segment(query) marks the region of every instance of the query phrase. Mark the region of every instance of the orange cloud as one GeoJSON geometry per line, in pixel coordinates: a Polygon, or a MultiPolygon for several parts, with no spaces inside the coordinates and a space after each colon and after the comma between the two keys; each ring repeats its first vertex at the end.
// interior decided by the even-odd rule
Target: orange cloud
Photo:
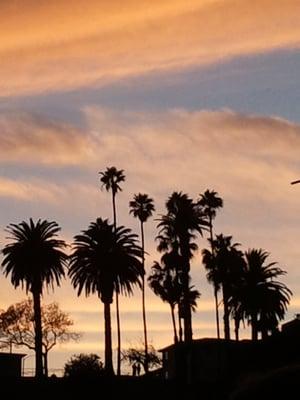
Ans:
{"type": "Polygon", "coordinates": [[[1,5],[0,22],[1,44],[0,87],[2,96],[41,92],[49,90],[63,90],[86,86],[100,86],[116,80],[156,71],[167,71],[194,66],[199,66],[237,56],[269,51],[280,48],[299,46],[300,28],[300,11],[298,2],[291,0],[252,0],[230,0],[224,1],[210,0],[198,1],[164,0],[151,2],[134,0],[102,2],[77,0],[70,7],[70,2],[66,0],[47,2],[23,1],[19,0],[12,3],[1,5]]]}
{"type": "MultiPolygon", "coordinates": [[[[93,147],[83,133],[73,126],[62,123],[56,123],[31,114],[19,112],[12,113],[0,113],[0,139],[1,147],[0,152],[1,158],[1,162],[16,163],[14,162],[37,164],[66,165],[75,165],[89,158],[89,153],[93,147]]],[[[93,139],[90,136],[89,140],[93,139]]]]}

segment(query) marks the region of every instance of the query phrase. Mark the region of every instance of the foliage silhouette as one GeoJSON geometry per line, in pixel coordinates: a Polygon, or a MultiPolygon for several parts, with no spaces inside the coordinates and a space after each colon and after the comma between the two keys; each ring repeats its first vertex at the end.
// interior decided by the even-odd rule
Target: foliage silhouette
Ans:
{"type": "Polygon", "coordinates": [[[115,227],[99,217],[96,222],[92,222],[87,230],[81,231],[83,233],[74,237],[73,251],[70,257],[69,274],[73,285],[77,290],[79,296],[84,290],[87,297],[90,293],[97,293],[104,305],[105,333],[105,369],[109,374],[113,374],[112,351],[111,322],[111,317],[110,306],[113,301],[113,295],[118,291],[122,293],[130,295],[135,284],[141,287],[141,279],[144,273],[143,269],[142,260],[143,253],[141,247],[137,245],[137,235],[131,233],[131,230],[122,226],[114,228],[115,227]]]}
{"type": "Polygon", "coordinates": [[[216,236],[216,238],[213,242],[214,256],[211,251],[207,249],[202,249],[202,261],[207,271],[207,280],[213,284],[215,288],[221,288],[222,292],[224,312],[223,318],[224,322],[224,336],[226,340],[230,339],[230,299],[236,286],[238,286],[245,267],[245,262],[243,258],[243,253],[238,248],[239,244],[237,243],[231,244],[232,238],[231,236],[224,236],[221,234],[216,236]]]}
{"type": "Polygon", "coordinates": [[[104,370],[102,361],[98,355],[92,353],[90,354],[84,354],[82,353],[77,355],[73,355],[70,360],[68,360],[64,367],[64,377],[68,378],[83,379],[81,378],[88,379],[94,379],[103,375],[104,370]]]}
{"type": "MultiPolygon", "coordinates": [[[[119,170],[113,166],[111,167],[107,167],[104,172],[99,172],[100,176],[100,181],[102,184],[101,188],[105,188],[107,192],[111,191],[112,195],[113,221],[114,230],[116,230],[117,223],[116,204],[116,194],[122,190],[120,183],[125,181],[124,170],[119,170]]],[[[117,327],[117,375],[119,376],[121,373],[121,332],[120,321],[119,298],[119,289],[117,286],[116,291],[116,305],[117,327]]]]}
{"type": "Polygon", "coordinates": [[[159,234],[157,238],[159,242],[158,249],[160,251],[172,250],[173,246],[178,246],[178,250],[181,257],[182,264],[178,266],[180,272],[183,289],[183,308],[184,330],[184,340],[189,343],[192,339],[192,325],[191,310],[189,302],[190,265],[190,260],[198,246],[192,240],[196,238],[195,234],[198,233],[202,235],[202,230],[209,226],[201,210],[188,195],[181,192],[174,192],[168,199],[166,203],[167,214],[160,217],[158,226],[159,230],[159,234]]]}
{"type": "Polygon", "coordinates": [[[258,331],[261,331],[263,339],[267,337],[269,331],[276,331],[280,320],[284,318],[292,292],[283,283],[273,280],[287,273],[277,266],[275,262],[269,263],[265,262],[270,254],[261,249],[250,249],[245,254],[245,258],[246,262],[243,276],[242,283],[234,295],[232,302],[235,308],[242,317],[246,319],[251,324],[252,340],[258,340],[258,331]]]}
{"type": "MultiPolygon", "coordinates": [[[[205,190],[204,194],[200,194],[200,199],[198,200],[198,204],[202,209],[203,213],[207,216],[209,225],[209,229],[211,249],[211,253],[214,257],[214,251],[213,242],[214,238],[213,231],[213,220],[215,219],[217,210],[223,207],[223,200],[219,197],[217,192],[213,191],[205,190]]],[[[216,282],[212,282],[214,287],[215,307],[216,315],[217,337],[219,340],[220,336],[220,332],[219,313],[218,309],[219,305],[218,296],[218,292],[220,288],[217,286],[216,282]]]]}
{"type": "Polygon", "coordinates": [[[67,260],[67,256],[63,250],[66,246],[65,242],[56,238],[60,229],[55,221],[39,220],[35,223],[31,218],[28,223],[24,221],[18,224],[10,224],[6,230],[9,233],[11,242],[4,247],[3,252],[4,258],[2,262],[2,266],[5,276],[10,275],[11,281],[14,287],[25,287],[26,293],[31,292],[33,297],[35,330],[36,377],[39,378],[43,376],[42,344],[41,303],[41,298],[44,286],[54,289],[54,284],[60,285],[61,278],[64,277],[64,269],[67,260]]]}
{"type": "MultiPolygon", "coordinates": [[[[183,286],[177,276],[176,269],[172,268],[172,264],[170,262],[171,258],[166,256],[171,254],[167,253],[161,258],[162,264],[161,266],[158,262],[155,262],[151,269],[151,273],[148,278],[149,285],[153,292],[160,297],[162,301],[167,302],[170,306],[174,336],[174,343],[178,343],[178,337],[175,318],[175,307],[178,306],[179,310],[179,314],[182,313],[183,295],[183,286]]],[[[189,288],[189,304],[191,309],[195,311],[197,305],[196,301],[200,296],[199,292],[191,286],[189,288]]]]}
{"type": "Polygon", "coordinates": [[[148,348],[147,359],[143,348],[135,347],[130,348],[122,352],[122,360],[127,361],[131,366],[136,363],[138,363],[142,365],[145,373],[154,368],[159,367],[161,366],[162,362],[161,358],[153,346],[149,345],[148,348]]]}
{"type": "MultiPolygon", "coordinates": [[[[155,210],[153,199],[146,194],[139,193],[134,195],[134,199],[129,202],[130,212],[134,217],[139,219],[140,223],[141,237],[141,242],[143,254],[143,269],[145,272],[145,252],[144,229],[144,224],[152,215],[155,210]]],[[[145,356],[145,372],[148,373],[148,367],[147,363],[148,357],[148,349],[147,328],[146,315],[145,292],[145,273],[142,278],[142,306],[143,322],[144,334],[145,356]]]]}
{"type": "MultiPolygon", "coordinates": [[[[24,346],[31,350],[35,349],[34,317],[32,300],[28,299],[10,306],[7,310],[0,313],[0,338],[6,346],[11,348],[12,345],[18,346],[24,346]]],[[[44,374],[47,378],[48,374],[48,355],[49,351],[58,344],[66,343],[72,340],[78,341],[81,335],[70,330],[74,323],[67,313],[63,312],[59,307],[58,303],[54,302],[47,305],[42,305],[41,309],[42,329],[42,347],[44,374]]]]}

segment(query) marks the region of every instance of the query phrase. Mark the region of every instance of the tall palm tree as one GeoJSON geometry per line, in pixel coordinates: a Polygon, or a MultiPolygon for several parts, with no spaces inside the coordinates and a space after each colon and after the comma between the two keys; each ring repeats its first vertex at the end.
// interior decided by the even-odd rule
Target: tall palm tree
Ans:
{"type": "Polygon", "coordinates": [[[240,291],[238,292],[238,296],[240,311],[251,324],[252,339],[257,340],[259,331],[261,331],[263,338],[267,336],[269,330],[275,329],[278,325],[279,321],[283,319],[292,293],[284,284],[274,279],[287,273],[277,266],[275,262],[266,263],[269,253],[261,249],[249,249],[245,254],[246,266],[243,278],[243,284],[240,291]]]}
{"type": "MultiPolygon", "coordinates": [[[[214,255],[213,238],[214,240],[213,229],[213,220],[215,219],[217,210],[223,207],[223,202],[222,198],[218,197],[218,193],[214,191],[205,190],[204,194],[200,194],[200,199],[198,200],[198,204],[202,209],[203,213],[207,216],[208,220],[210,237],[211,251],[212,255],[214,255]]],[[[219,308],[218,299],[218,294],[219,288],[214,284],[215,309],[216,316],[217,334],[217,338],[220,339],[220,330],[219,317],[218,306],[219,308]]]]}
{"type": "Polygon", "coordinates": [[[29,222],[24,221],[18,224],[9,224],[6,230],[10,235],[11,242],[6,245],[2,251],[4,256],[2,263],[2,267],[6,276],[10,275],[11,281],[14,287],[25,287],[26,293],[31,292],[33,298],[35,330],[35,349],[36,377],[39,378],[43,376],[42,339],[41,310],[41,298],[44,286],[54,289],[54,284],[60,285],[61,278],[64,277],[64,269],[67,260],[67,256],[63,250],[66,246],[65,242],[56,238],[60,229],[56,222],[38,219],[36,223],[30,218],[29,222]]]}
{"type": "Polygon", "coordinates": [[[73,285],[78,291],[78,296],[84,290],[87,297],[90,293],[97,293],[104,305],[105,333],[105,368],[108,374],[113,374],[112,350],[111,317],[110,306],[113,301],[113,297],[114,293],[119,292],[130,295],[132,293],[134,284],[141,287],[141,279],[144,273],[143,269],[142,260],[143,255],[141,247],[137,245],[137,235],[131,233],[131,230],[121,226],[116,228],[106,220],[99,218],[94,222],[92,222],[88,228],[74,238],[73,252],[70,257],[69,274],[73,285]]]}
{"type": "Polygon", "coordinates": [[[238,248],[239,244],[237,243],[231,244],[232,238],[231,236],[224,236],[221,234],[216,236],[213,246],[215,252],[213,256],[211,251],[207,249],[202,250],[202,261],[207,271],[207,278],[209,282],[213,283],[215,287],[223,289],[222,290],[224,313],[223,317],[224,325],[224,335],[225,339],[230,339],[230,301],[233,291],[238,286],[244,270],[244,264],[243,253],[238,248]]]}
{"type": "Polygon", "coordinates": [[[167,249],[171,250],[175,242],[178,243],[179,251],[182,258],[181,273],[182,277],[183,293],[184,339],[187,343],[192,340],[192,326],[191,309],[189,301],[190,267],[190,261],[197,246],[192,240],[196,238],[195,233],[198,233],[202,235],[202,231],[207,225],[203,214],[199,208],[188,195],[181,192],[174,192],[166,202],[167,214],[162,216],[159,220],[158,228],[160,228],[158,237],[159,243],[158,249],[162,251],[167,249]]]}
{"type": "MultiPolygon", "coordinates": [[[[120,183],[125,181],[124,170],[119,170],[113,166],[111,167],[107,167],[104,172],[99,172],[100,176],[100,181],[102,184],[101,188],[105,187],[106,191],[111,191],[112,195],[113,220],[113,225],[115,231],[116,229],[117,222],[116,205],[116,194],[123,189],[120,187],[120,183]]],[[[116,305],[117,327],[117,375],[121,375],[121,334],[120,321],[119,298],[119,291],[117,287],[116,294],[116,305]]]]}
{"type": "MultiPolygon", "coordinates": [[[[153,199],[146,194],[139,193],[134,195],[134,199],[129,203],[130,211],[134,217],[139,219],[140,223],[141,237],[141,241],[143,253],[143,269],[145,272],[145,257],[144,224],[152,215],[155,210],[153,199]]],[[[147,329],[146,316],[145,293],[145,274],[142,280],[142,307],[143,321],[144,335],[145,357],[145,372],[148,373],[148,348],[147,329]]]]}

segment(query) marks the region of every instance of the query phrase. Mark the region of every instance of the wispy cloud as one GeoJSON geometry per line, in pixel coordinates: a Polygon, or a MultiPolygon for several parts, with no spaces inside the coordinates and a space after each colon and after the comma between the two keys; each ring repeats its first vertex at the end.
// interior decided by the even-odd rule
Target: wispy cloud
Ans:
{"type": "Polygon", "coordinates": [[[192,66],[199,66],[237,56],[269,51],[279,48],[299,46],[300,26],[300,12],[298,2],[291,0],[224,1],[208,0],[202,1],[192,0],[183,2],[179,0],[167,0],[152,2],[132,0],[104,2],[90,1],[88,5],[83,0],[79,0],[71,7],[68,0],[50,2],[18,1],[2,4],[0,21],[1,45],[0,87],[2,96],[41,92],[49,90],[63,90],[86,86],[100,86],[116,80],[151,72],[176,70],[192,66]]]}
{"type": "MultiPolygon", "coordinates": [[[[200,190],[201,182],[214,184],[232,200],[238,192],[246,195],[255,190],[261,198],[268,197],[268,202],[276,201],[283,196],[282,188],[295,178],[299,170],[298,151],[300,143],[300,126],[280,118],[240,114],[229,110],[189,112],[185,110],[172,110],[162,113],[153,113],[115,112],[111,110],[94,107],[84,109],[86,120],[86,129],[81,131],[72,126],[53,122],[24,113],[18,114],[13,118],[4,114],[0,118],[0,155],[2,164],[29,165],[43,165],[49,168],[66,166],[79,168],[87,174],[92,170],[94,174],[106,166],[115,164],[125,169],[129,177],[128,182],[130,189],[153,191],[157,194],[171,190],[180,189],[192,192],[200,190]]],[[[8,177],[2,177],[1,196],[9,196],[25,200],[36,197],[53,202],[58,198],[57,193],[61,191],[59,200],[61,204],[77,191],[78,197],[89,195],[93,200],[100,190],[92,186],[91,181],[72,175],[63,187],[50,180],[46,183],[36,177],[25,183],[8,177]]],[[[294,201],[290,198],[286,201],[294,201]]]]}
{"type": "Polygon", "coordinates": [[[68,165],[76,165],[88,159],[93,147],[90,141],[92,137],[87,137],[75,127],[61,122],[57,123],[33,114],[17,111],[13,112],[2,112],[0,115],[0,142],[1,146],[0,153],[2,163],[26,163],[33,164],[68,165]]]}

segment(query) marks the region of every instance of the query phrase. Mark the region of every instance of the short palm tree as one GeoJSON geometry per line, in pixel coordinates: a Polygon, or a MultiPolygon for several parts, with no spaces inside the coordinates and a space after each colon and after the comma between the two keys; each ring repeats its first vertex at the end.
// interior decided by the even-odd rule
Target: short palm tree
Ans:
{"type": "Polygon", "coordinates": [[[287,273],[277,266],[275,262],[265,263],[270,254],[261,249],[250,249],[245,254],[246,266],[244,276],[242,289],[240,292],[240,308],[246,319],[251,323],[252,335],[252,340],[257,340],[258,336],[258,331],[262,332],[263,337],[267,336],[267,331],[275,329],[278,325],[279,321],[283,319],[292,293],[284,284],[274,279],[287,273]]]}
{"type": "MultiPolygon", "coordinates": [[[[111,167],[107,167],[104,172],[99,172],[100,176],[100,181],[102,184],[102,188],[104,187],[107,191],[111,191],[112,195],[113,220],[113,224],[115,231],[117,224],[116,203],[115,199],[118,192],[123,190],[119,184],[125,181],[124,170],[119,170],[113,166],[111,167]]],[[[117,287],[116,294],[116,305],[117,327],[117,343],[118,341],[117,350],[117,375],[121,375],[121,333],[120,322],[119,299],[119,291],[117,287]]]]}
{"type": "MultiPolygon", "coordinates": [[[[170,306],[174,336],[174,344],[178,343],[178,337],[176,324],[175,317],[175,310],[176,304],[180,310],[179,313],[184,311],[183,306],[183,286],[178,279],[176,272],[170,265],[164,263],[165,259],[163,255],[161,265],[157,262],[155,262],[151,269],[151,273],[148,278],[148,282],[150,287],[156,295],[160,297],[162,301],[168,303],[170,306]]],[[[200,296],[200,293],[193,286],[189,286],[189,302],[191,310],[195,312],[197,305],[197,300],[200,296]]]]}
{"type": "Polygon", "coordinates": [[[14,287],[25,287],[26,293],[31,292],[33,299],[34,311],[35,333],[36,378],[43,377],[42,340],[41,311],[41,298],[44,286],[53,288],[55,284],[59,285],[62,277],[64,277],[64,269],[67,260],[67,256],[63,250],[66,246],[65,241],[57,239],[57,234],[61,229],[55,221],[39,220],[35,223],[31,218],[28,223],[24,221],[18,224],[10,224],[6,230],[10,235],[11,242],[6,245],[2,251],[4,256],[2,263],[2,267],[6,276],[10,275],[11,281],[14,287]]]}
{"type": "Polygon", "coordinates": [[[160,297],[162,301],[168,303],[170,307],[172,322],[174,337],[174,343],[178,343],[178,336],[175,317],[175,307],[179,303],[182,291],[182,287],[179,285],[178,281],[174,275],[171,271],[164,268],[156,261],[151,268],[151,273],[148,278],[148,282],[150,287],[155,294],[160,297]]]}
{"type": "MultiPolygon", "coordinates": [[[[144,229],[144,224],[152,215],[155,210],[153,199],[146,194],[139,193],[134,195],[134,199],[129,202],[130,212],[134,217],[139,219],[140,223],[141,235],[141,241],[143,253],[143,269],[145,272],[145,252],[144,229]]],[[[142,280],[142,307],[143,321],[144,335],[145,357],[145,372],[148,373],[148,347],[147,330],[146,315],[145,292],[145,274],[142,280]]]]}
{"type": "Polygon", "coordinates": [[[141,279],[144,274],[142,260],[143,255],[141,247],[137,245],[137,235],[131,233],[131,230],[121,226],[116,228],[106,220],[99,218],[95,222],[91,223],[87,230],[82,231],[80,235],[75,236],[73,251],[70,257],[69,274],[73,285],[77,290],[79,296],[84,290],[87,297],[90,293],[97,293],[104,305],[105,333],[105,368],[108,374],[113,374],[112,350],[111,317],[110,306],[113,301],[113,294],[119,292],[126,294],[131,294],[135,285],[141,286],[141,279]]]}
{"type": "MultiPolygon", "coordinates": [[[[200,195],[200,199],[198,200],[198,204],[202,209],[203,213],[207,216],[209,225],[210,238],[211,250],[211,254],[214,255],[213,240],[214,240],[213,229],[213,220],[215,219],[217,210],[223,207],[223,202],[222,198],[218,197],[218,192],[206,190],[204,193],[200,195]]],[[[217,334],[217,338],[220,338],[219,314],[218,309],[219,306],[218,301],[218,294],[219,288],[213,282],[214,286],[215,308],[216,316],[217,334]]]]}

